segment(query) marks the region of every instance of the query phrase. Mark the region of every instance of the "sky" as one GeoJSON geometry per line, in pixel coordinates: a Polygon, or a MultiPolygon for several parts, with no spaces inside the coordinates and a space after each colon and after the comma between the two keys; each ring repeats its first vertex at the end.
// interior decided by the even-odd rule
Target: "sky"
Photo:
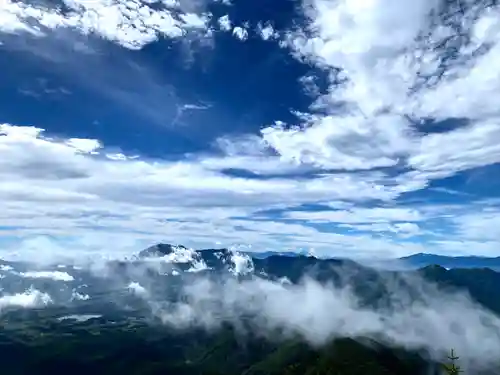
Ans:
{"type": "Polygon", "coordinates": [[[318,255],[358,258],[398,257],[421,252],[449,255],[500,256],[500,110],[497,99],[500,92],[500,8],[493,1],[385,0],[0,0],[0,257],[29,257],[39,254],[131,254],[160,241],[198,248],[227,247],[257,251],[311,251],[318,255]]]}

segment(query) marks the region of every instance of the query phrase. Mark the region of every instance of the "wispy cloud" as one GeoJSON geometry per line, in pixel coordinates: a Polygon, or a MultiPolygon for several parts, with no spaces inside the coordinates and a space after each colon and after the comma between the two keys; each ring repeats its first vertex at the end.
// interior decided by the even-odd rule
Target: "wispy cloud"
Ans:
{"type": "Polygon", "coordinates": [[[23,95],[32,97],[38,100],[44,99],[48,97],[52,99],[59,99],[63,98],[68,95],[71,95],[71,91],[63,86],[59,86],[54,84],[48,80],[44,78],[38,78],[33,84],[29,85],[22,85],[18,88],[18,92],[23,95]]]}
{"type": "Polygon", "coordinates": [[[180,123],[181,121],[182,116],[187,112],[201,110],[209,109],[211,106],[206,104],[202,105],[203,104],[182,104],[184,105],[179,105],[178,104],[176,113],[171,123],[171,125],[176,125],[180,123]]]}
{"type": "MultiPolygon", "coordinates": [[[[144,2],[140,0],[64,1],[65,10],[48,3],[17,2],[6,0],[0,10],[0,20],[4,21],[0,27],[0,51],[10,56],[20,53],[13,61],[20,59],[20,70],[15,74],[22,74],[31,66],[53,74],[55,78],[69,83],[80,89],[91,92],[101,98],[157,126],[170,126],[175,116],[175,107],[181,102],[172,86],[166,83],[158,69],[136,61],[134,53],[151,44],[163,40],[185,43],[184,50],[189,52],[195,40],[201,42],[212,37],[209,22],[212,15],[203,7],[186,7],[187,3],[162,1],[144,2]],[[114,45],[122,48],[116,48],[111,60],[107,50],[114,45]]],[[[20,92],[26,95],[38,96],[36,89],[20,87],[20,92]]]]}

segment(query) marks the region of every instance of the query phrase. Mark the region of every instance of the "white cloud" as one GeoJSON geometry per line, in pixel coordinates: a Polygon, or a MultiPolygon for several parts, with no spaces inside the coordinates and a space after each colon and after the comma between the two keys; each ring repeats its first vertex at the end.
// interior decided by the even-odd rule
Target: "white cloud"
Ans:
{"type": "Polygon", "coordinates": [[[0,297],[0,312],[4,309],[10,307],[16,307],[29,308],[42,307],[52,303],[52,298],[47,294],[34,289],[29,289],[23,293],[19,293],[11,295],[4,295],[0,297]]]}
{"type": "Polygon", "coordinates": [[[451,221],[456,225],[461,238],[471,241],[500,241],[500,234],[498,231],[500,224],[500,210],[496,208],[491,209],[483,208],[460,215],[454,216],[451,221]]]}
{"type": "Polygon", "coordinates": [[[362,224],[340,224],[339,227],[354,229],[358,231],[379,232],[390,232],[399,234],[402,237],[410,237],[415,235],[420,234],[420,229],[417,223],[396,223],[392,224],[386,223],[364,223],[362,224]]]}
{"type": "MultiPolygon", "coordinates": [[[[229,165],[231,156],[203,158],[173,162],[148,160],[124,155],[110,158],[102,144],[94,140],[56,139],[45,136],[41,129],[3,124],[1,128],[0,145],[0,173],[8,183],[1,184],[0,223],[13,228],[3,232],[26,239],[21,250],[13,248],[9,253],[38,258],[52,254],[65,255],[67,246],[75,246],[80,250],[99,252],[105,243],[114,243],[110,252],[129,253],[149,244],[162,240],[206,246],[220,240],[226,246],[238,243],[250,243],[267,248],[280,246],[279,232],[285,237],[293,233],[298,236],[284,241],[285,247],[312,246],[312,236],[322,243],[325,249],[330,246],[348,248],[349,239],[332,233],[320,233],[312,228],[269,221],[256,222],[236,219],[240,217],[248,218],[260,210],[298,205],[309,202],[349,199],[357,200],[392,197],[392,192],[362,178],[351,175],[321,176],[312,179],[300,180],[286,176],[263,180],[228,176],[220,171],[229,165]],[[273,236],[266,240],[262,236],[265,232],[273,236]]],[[[353,239],[352,248],[357,245],[381,249],[381,244],[372,244],[369,238],[353,239]]],[[[253,162],[239,166],[251,169],[253,162]]],[[[275,165],[279,169],[279,160],[274,160],[275,165]]]]}
{"type": "Polygon", "coordinates": [[[228,15],[224,15],[219,18],[218,21],[219,26],[222,31],[227,31],[231,30],[232,26],[231,27],[231,22],[228,15]]]}
{"type": "Polygon", "coordinates": [[[75,290],[72,291],[71,300],[76,301],[74,300],[85,301],[90,299],[90,297],[88,294],[84,294],[80,293],[75,290]]]}
{"type": "Polygon", "coordinates": [[[18,33],[27,32],[35,36],[44,36],[48,30],[55,30],[69,28],[86,35],[93,34],[117,43],[127,48],[134,49],[139,49],[161,37],[174,38],[180,37],[190,30],[207,30],[208,14],[181,13],[178,17],[173,10],[177,6],[159,1],[154,2],[154,7],[138,0],[99,0],[95,1],[65,0],[64,4],[69,8],[69,12],[63,12],[59,9],[33,5],[21,2],[14,2],[10,0],[4,0],[0,9],[0,33],[18,33]]]}
{"type": "Polygon", "coordinates": [[[424,136],[419,145],[418,151],[410,157],[408,163],[416,169],[425,172],[437,173],[444,177],[451,175],[457,172],[500,162],[500,146],[495,140],[500,138],[500,117],[496,117],[487,120],[475,123],[470,126],[445,133],[431,134],[424,136]]]}
{"type": "Polygon", "coordinates": [[[287,211],[286,216],[292,219],[306,220],[311,221],[320,221],[344,223],[384,223],[396,221],[400,222],[413,221],[419,221],[425,219],[418,210],[411,208],[357,208],[352,210],[318,211],[287,211]]]}
{"type": "Polygon", "coordinates": [[[367,119],[363,116],[324,116],[311,115],[304,119],[309,125],[302,129],[286,129],[281,125],[277,125],[263,129],[263,139],[286,160],[294,161],[300,164],[309,164],[326,169],[360,170],[394,166],[413,147],[411,142],[406,135],[410,130],[408,122],[401,118],[394,116],[384,116],[376,117],[371,120],[367,119]]]}
{"type": "Polygon", "coordinates": [[[421,180],[417,185],[423,186],[430,180],[452,175],[460,171],[499,162],[496,135],[500,128],[498,107],[493,97],[500,91],[498,71],[494,69],[500,49],[497,36],[500,22],[500,13],[497,6],[486,8],[483,4],[470,5],[462,19],[450,9],[441,19],[431,19],[430,13],[442,5],[436,0],[418,0],[408,4],[392,0],[356,1],[331,1],[314,0],[305,8],[311,22],[303,31],[289,33],[287,40],[293,52],[299,57],[304,57],[331,71],[329,93],[322,96],[311,108],[320,107],[323,114],[302,115],[302,128],[292,129],[277,124],[264,129],[263,137],[283,158],[327,168],[355,170],[407,165],[419,171],[406,177],[421,180]],[[412,118],[418,122],[423,117],[432,117],[438,120],[461,118],[469,119],[471,124],[465,128],[421,136],[412,118]],[[466,44],[453,37],[452,24],[472,34],[471,42],[466,44]],[[435,47],[449,40],[458,44],[459,55],[452,59],[446,49],[435,47]],[[435,78],[440,72],[442,62],[446,62],[447,67],[441,79],[435,78]],[[478,53],[480,47],[486,52],[478,53]],[[334,69],[343,69],[337,74],[334,69]]]}
{"type": "MultiPolygon", "coordinates": [[[[181,45],[181,57],[187,65],[195,49],[201,49],[212,43],[213,30],[209,27],[212,15],[206,11],[206,7],[189,6],[185,1],[181,5],[171,1],[155,0],[150,1],[136,0],[101,0],[93,1],[67,0],[63,2],[67,7],[64,12],[47,2],[29,2],[5,0],[0,7],[0,20],[5,21],[0,24],[0,49],[11,57],[16,56],[23,61],[30,61],[39,68],[55,73],[50,80],[68,82],[68,86],[89,90],[99,99],[116,104],[130,115],[155,126],[177,125],[177,108],[183,101],[171,85],[165,85],[158,68],[144,61],[137,63],[128,49],[142,49],[145,45],[166,39],[177,39],[181,45]],[[110,61],[105,50],[110,47],[108,41],[125,48],[116,48],[114,61],[110,61]],[[165,102],[164,97],[172,99],[165,102]]],[[[18,91],[39,99],[41,95],[28,84],[24,88],[22,79],[18,91]]],[[[20,64],[15,74],[31,77],[31,64],[20,64]]],[[[61,100],[61,88],[52,95],[61,100]]]]}
{"type": "Polygon", "coordinates": [[[246,28],[238,26],[234,27],[232,32],[235,37],[242,41],[246,40],[248,37],[248,32],[246,28]]]}
{"type": "MultiPolygon", "coordinates": [[[[445,5],[436,0],[420,0],[408,4],[392,0],[356,1],[335,1],[314,0],[303,4],[310,23],[302,29],[289,32],[285,39],[293,54],[329,71],[330,88],[311,105],[311,113],[296,113],[300,125],[292,127],[280,121],[263,129],[260,140],[255,140],[253,144],[263,144],[278,155],[279,162],[271,158],[245,154],[234,160],[250,170],[253,163],[265,174],[272,174],[272,169],[279,170],[276,165],[285,165],[279,174],[286,175],[294,170],[323,172],[327,176],[330,170],[341,171],[381,186],[388,200],[408,192],[426,189],[431,182],[466,171],[500,162],[498,139],[500,111],[495,99],[500,90],[498,72],[495,68],[500,49],[500,8],[496,5],[487,7],[481,2],[467,4],[463,14],[455,11],[453,3],[445,5]],[[436,122],[428,135],[420,129],[426,119],[436,122]],[[438,122],[445,120],[457,124],[457,129],[447,129],[438,122]],[[457,37],[457,27],[463,35],[470,34],[470,40],[457,37]],[[458,53],[452,56],[450,49],[456,49],[458,53]],[[456,119],[465,123],[462,127],[456,119]]],[[[285,216],[326,224],[333,222],[375,232],[388,232],[414,234],[420,233],[422,228],[404,218],[398,224],[368,216],[362,226],[344,212],[291,212],[285,216]]],[[[481,236],[471,236],[470,230],[448,233],[455,240],[443,239],[426,244],[433,250],[449,252],[461,241],[481,252],[493,253],[495,241],[481,241],[481,236]]],[[[439,218],[442,228],[456,228],[451,218],[457,210],[445,211],[439,218]]],[[[463,203],[461,214],[473,212],[478,205],[463,203]]],[[[246,148],[245,143],[235,139],[231,148],[246,148]]],[[[366,212],[356,207],[351,211],[362,217],[366,212]]],[[[310,91],[311,79],[302,79],[306,89],[310,91]]],[[[441,229],[435,229],[425,234],[442,235],[441,229]]],[[[457,251],[465,251],[466,246],[458,246],[457,251]]]]}
{"type": "Polygon", "coordinates": [[[391,297],[390,307],[374,308],[362,303],[349,286],[341,287],[320,284],[308,279],[297,285],[291,285],[284,280],[277,282],[256,278],[239,282],[234,279],[225,280],[221,283],[203,277],[179,285],[182,289],[182,301],[165,301],[163,295],[141,294],[154,314],[165,324],[178,328],[194,326],[211,330],[228,321],[238,327],[242,316],[252,325],[252,331],[263,335],[276,334],[276,328],[283,335],[299,335],[312,344],[318,346],[338,337],[371,338],[390,345],[415,350],[424,350],[433,360],[442,360],[452,346],[462,353],[461,364],[477,369],[489,367],[496,363],[500,349],[500,319],[490,312],[481,308],[463,294],[438,292],[435,287],[415,278],[408,277],[404,282],[411,286],[412,293],[401,290],[393,280],[380,278],[391,297]],[[479,339],[484,343],[480,348],[477,344],[479,339]]]}
{"type": "Polygon", "coordinates": [[[137,295],[140,296],[147,297],[149,293],[148,292],[143,286],[136,282],[131,282],[128,286],[128,288],[132,293],[137,295]]]}
{"type": "Polygon", "coordinates": [[[26,271],[28,272],[23,272],[19,273],[20,276],[25,278],[46,279],[51,279],[57,281],[64,281],[66,282],[75,280],[73,279],[75,278],[66,272],[58,271],[26,271]]]}
{"type": "Polygon", "coordinates": [[[315,97],[319,96],[320,92],[320,90],[318,86],[315,81],[315,77],[311,75],[307,75],[300,78],[299,81],[303,86],[304,87],[304,91],[309,95],[313,97],[315,97]]]}
{"type": "Polygon", "coordinates": [[[94,319],[99,318],[103,315],[93,314],[76,314],[74,315],[69,315],[58,318],[59,321],[68,320],[74,320],[78,322],[84,322],[90,319],[94,319]]]}
{"type": "MultiPolygon", "coordinates": [[[[384,185],[385,177],[374,174],[337,174],[298,179],[292,174],[302,169],[272,156],[252,156],[252,138],[239,139],[243,146],[249,141],[248,148],[238,148],[239,143],[220,141],[226,156],[199,155],[186,161],[149,160],[134,156],[109,157],[105,145],[95,140],[56,139],[46,136],[41,129],[3,124],[0,129],[0,174],[7,182],[0,185],[0,226],[9,226],[3,233],[23,240],[10,247],[3,246],[2,257],[27,259],[47,262],[55,258],[82,257],[124,257],[156,242],[164,241],[198,247],[212,247],[251,244],[254,250],[314,248],[319,255],[332,254],[356,257],[384,257],[405,255],[409,253],[429,251],[423,244],[399,243],[396,237],[418,234],[427,221],[437,217],[453,225],[451,218],[442,218],[447,213],[453,215],[458,212],[451,207],[438,206],[431,210],[425,207],[400,207],[396,206],[360,207],[358,203],[380,199],[388,201],[399,196],[394,186],[384,185]],[[264,176],[285,166],[289,170],[271,178],[258,179],[228,176],[222,170],[232,166],[249,171],[256,170],[264,176]],[[312,203],[322,203],[337,209],[325,211],[297,211],[293,207],[312,203]],[[259,212],[267,209],[285,209],[282,219],[259,212]],[[335,225],[358,229],[356,233],[339,233],[335,225]],[[319,223],[329,224],[321,231],[313,226],[319,223]],[[300,224],[292,222],[288,219],[300,220],[300,224]],[[384,234],[374,238],[371,233],[384,234]]],[[[437,252],[448,252],[452,247],[449,242],[436,242],[431,248],[437,252]]],[[[496,245],[492,242],[486,247],[470,246],[469,251],[492,252],[496,245]]],[[[448,235],[437,236],[436,240],[450,240],[448,235]]]]}
{"type": "Polygon", "coordinates": [[[262,39],[268,41],[266,40],[274,39],[279,37],[279,35],[274,29],[272,25],[273,24],[268,23],[264,26],[263,27],[262,23],[258,23],[257,28],[257,32],[261,37],[262,39]]]}

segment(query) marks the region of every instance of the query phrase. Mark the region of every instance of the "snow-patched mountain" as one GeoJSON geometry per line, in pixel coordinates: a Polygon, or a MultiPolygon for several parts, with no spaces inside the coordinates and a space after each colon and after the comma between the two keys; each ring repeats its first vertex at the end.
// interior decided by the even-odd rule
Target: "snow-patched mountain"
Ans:
{"type": "Polygon", "coordinates": [[[190,272],[213,271],[218,273],[228,272],[236,276],[250,275],[275,279],[286,278],[295,282],[307,274],[320,279],[332,278],[332,270],[342,268],[348,268],[352,270],[366,270],[366,268],[352,261],[344,259],[320,259],[308,254],[283,255],[275,253],[268,254],[264,257],[256,256],[252,253],[223,248],[219,249],[211,249],[193,250],[182,245],[162,244],[157,244],[140,252],[137,258],[144,261],[168,262],[176,265],[178,271],[190,272]]]}
{"type": "Polygon", "coordinates": [[[247,253],[235,251],[227,249],[212,249],[196,250],[190,249],[182,245],[162,244],[157,244],[139,252],[137,259],[144,261],[154,261],[165,262],[176,265],[178,271],[190,272],[213,271],[226,271],[236,275],[243,275],[251,273],[254,271],[253,259],[247,253]]]}

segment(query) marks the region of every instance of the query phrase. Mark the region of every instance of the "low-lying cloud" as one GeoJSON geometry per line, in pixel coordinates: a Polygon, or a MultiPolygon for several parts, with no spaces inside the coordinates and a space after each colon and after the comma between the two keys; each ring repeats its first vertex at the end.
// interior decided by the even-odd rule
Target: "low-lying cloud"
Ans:
{"type": "Polygon", "coordinates": [[[6,294],[0,297],[0,312],[6,308],[10,307],[25,308],[31,308],[47,306],[53,302],[49,294],[41,292],[35,289],[29,289],[24,292],[13,294],[6,294]]]}
{"type": "MultiPolygon", "coordinates": [[[[306,279],[298,285],[285,285],[281,283],[258,278],[242,281],[234,279],[217,282],[204,278],[199,278],[183,286],[183,301],[170,302],[155,299],[142,287],[140,296],[147,300],[154,314],[165,324],[178,328],[201,327],[212,330],[227,322],[240,326],[242,317],[247,316],[253,327],[258,328],[264,336],[281,329],[286,336],[298,334],[314,345],[321,345],[332,339],[344,337],[357,338],[370,338],[392,346],[425,351],[434,359],[442,359],[452,347],[459,352],[462,359],[474,366],[490,365],[492,361],[500,355],[500,318],[479,306],[462,294],[433,293],[420,295],[420,301],[405,303],[394,309],[375,309],[371,307],[363,307],[360,301],[350,288],[337,288],[331,285],[323,285],[311,279],[306,279]]],[[[399,302],[406,300],[405,292],[393,290],[399,302]]]]}
{"type": "Polygon", "coordinates": [[[66,272],[58,271],[30,271],[26,272],[22,272],[19,274],[21,277],[30,278],[47,279],[51,279],[57,281],[72,281],[74,280],[73,276],[72,276],[66,272]]]}
{"type": "MultiPolygon", "coordinates": [[[[153,316],[165,325],[177,329],[202,328],[212,332],[228,322],[243,333],[247,328],[267,338],[275,337],[279,331],[285,338],[298,335],[314,346],[321,346],[330,340],[338,338],[371,339],[391,346],[420,351],[437,360],[442,360],[452,347],[459,353],[463,365],[471,369],[493,366],[500,355],[500,318],[476,303],[465,293],[445,292],[428,282],[410,273],[396,280],[383,272],[379,274],[385,303],[368,303],[355,290],[357,285],[349,282],[349,271],[336,270],[346,282],[339,284],[321,283],[310,277],[305,277],[297,284],[249,274],[254,271],[254,265],[245,254],[234,252],[226,264],[228,272],[204,272],[210,268],[188,249],[176,249],[176,254],[161,258],[128,262],[119,274],[111,263],[96,265],[87,269],[93,277],[99,278],[116,291],[121,291],[145,305],[153,316]],[[182,272],[178,266],[192,262],[197,262],[197,272],[182,272]],[[169,288],[175,290],[176,299],[167,298],[169,288]]],[[[51,295],[32,288],[22,293],[3,295],[0,299],[0,311],[8,306],[22,308],[40,307],[55,303],[51,295]]],[[[83,285],[81,291],[73,290],[71,300],[92,302],[96,294],[103,294],[93,285],[83,285]]],[[[381,286],[367,278],[365,288],[370,290],[381,286]]],[[[58,286],[66,281],[54,279],[58,286]]],[[[121,300],[109,297],[119,305],[121,300]]],[[[68,267],[68,276],[73,277],[72,272],[68,267]]],[[[105,315],[106,311],[94,311],[105,315]]]]}
{"type": "MultiPolygon", "coordinates": [[[[298,284],[248,275],[255,269],[250,257],[234,251],[226,264],[228,272],[225,276],[217,271],[217,277],[198,272],[192,277],[177,276],[175,258],[181,263],[195,260],[199,269],[207,269],[207,265],[197,259],[189,249],[177,249],[173,255],[145,263],[146,270],[133,272],[134,279],[127,287],[135,295],[147,303],[153,314],[164,324],[177,328],[202,327],[210,331],[218,328],[224,323],[230,323],[237,327],[242,327],[244,321],[263,335],[269,337],[278,330],[286,336],[299,334],[312,345],[321,345],[332,339],[343,337],[360,338],[370,338],[388,345],[426,352],[432,359],[442,359],[452,347],[459,352],[464,363],[476,368],[491,365],[500,355],[500,318],[476,303],[465,293],[439,290],[437,286],[413,274],[406,274],[397,280],[383,273],[379,275],[385,295],[389,303],[367,304],[355,291],[355,285],[349,281],[349,271],[336,270],[344,280],[343,286],[321,283],[307,276],[298,284]],[[171,278],[165,279],[165,283],[175,283],[179,298],[174,301],[165,299],[165,294],[158,294],[156,282],[147,271],[155,264],[155,271],[162,261],[175,267],[169,270],[171,278]]],[[[372,290],[378,286],[367,278],[365,287],[372,290]]]]}

